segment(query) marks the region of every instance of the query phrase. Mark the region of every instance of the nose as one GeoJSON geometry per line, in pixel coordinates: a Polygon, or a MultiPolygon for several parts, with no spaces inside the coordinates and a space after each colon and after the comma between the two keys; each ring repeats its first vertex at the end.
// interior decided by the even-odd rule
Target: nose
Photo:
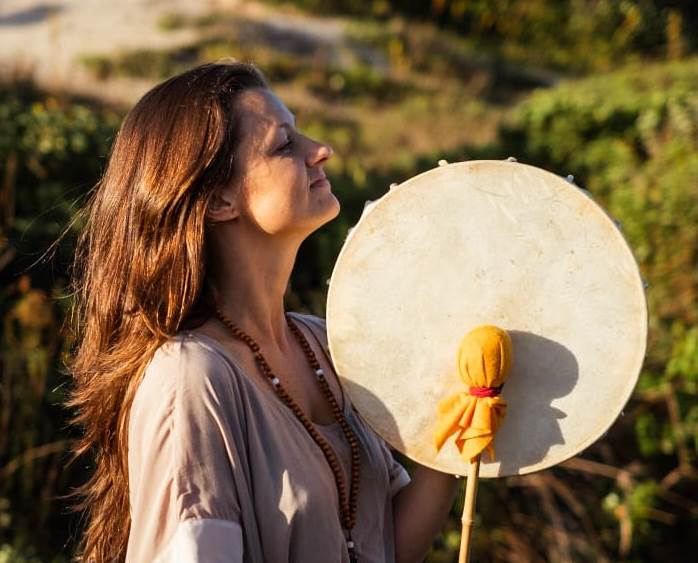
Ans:
{"type": "Polygon", "coordinates": [[[318,142],[314,142],[314,146],[310,153],[309,159],[309,163],[311,166],[320,164],[324,162],[330,158],[334,153],[334,151],[330,145],[326,143],[318,142]]]}

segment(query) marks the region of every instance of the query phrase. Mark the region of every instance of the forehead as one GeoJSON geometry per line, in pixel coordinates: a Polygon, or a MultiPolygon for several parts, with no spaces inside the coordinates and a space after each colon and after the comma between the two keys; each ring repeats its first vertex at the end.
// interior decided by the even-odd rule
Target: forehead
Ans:
{"type": "Polygon", "coordinates": [[[270,90],[258,88],[254,88],[242,92],[237,99],[237,104],[240,111],[241,127],[244,137],[260,140],[273,133],[277,125],[286,122],[294,124],[294,116],[280,99],[270,90]]]}

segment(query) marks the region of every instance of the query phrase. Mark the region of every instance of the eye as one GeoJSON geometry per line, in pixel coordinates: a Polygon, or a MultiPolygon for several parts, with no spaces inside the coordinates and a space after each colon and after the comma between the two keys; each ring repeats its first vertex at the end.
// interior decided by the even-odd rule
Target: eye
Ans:
{"type": "Polygon", "coordinates": [[[284,150],[289,148],[293,143],[292,139],[290,138],[289,138],[286,143],[285,143],[277,150],[284,150]]]}

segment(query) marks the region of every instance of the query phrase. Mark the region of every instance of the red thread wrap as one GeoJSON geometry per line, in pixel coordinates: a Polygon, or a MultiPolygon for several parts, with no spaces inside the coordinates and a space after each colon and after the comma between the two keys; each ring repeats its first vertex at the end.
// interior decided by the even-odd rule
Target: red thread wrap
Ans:
{"type": "Polygon", "coordinates": [[[502,385],[495,387],[469,387],[469,394],[476,397],[493,397],[497,396],[501,393],[502,385]]]}

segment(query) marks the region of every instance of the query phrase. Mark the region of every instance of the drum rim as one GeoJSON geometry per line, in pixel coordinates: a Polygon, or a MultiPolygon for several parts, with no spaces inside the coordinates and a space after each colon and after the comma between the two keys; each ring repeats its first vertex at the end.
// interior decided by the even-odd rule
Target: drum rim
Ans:
{"type": "MultiPolygon", "coordinates": [[[[632,362],[632,376],[626,379],[623,391],[619,396],[615,415],[594,430],[587,433],[586,439],[572,451],[563,454],[552,460],[547,455],[539,462],[525,468],[517,473],[491,474],[487,473],[487,464],[483,458],[480,476],[487,478],[528,474],[543,470],[563,462],[578,455],[606,434],[616,421],[631,398],[639,379],[646,355],[649,335],[649,305],[639,264],[629,243],[623,232],[619,229],[612,216],[592,197],[583,193],[580,188],[580,197],[587,197],[596,209],[602,211],[605,220],[622,243],[624,251],[632,260],[634,266],[633,277],[636,283],[636,290],[643,296],[642,303],[643,315],[637,320],[643,324],[637,326],[638,334],[645,334],[643,338],[636,344],[641,345],[632,362]]],[[[363,212],[355,225],[350,228],[335,262],[328,286],[326,309],[328,313],[333,309],[333,281],[342,263],[351,241],[374,210],[389,201],[405,188],[432,173],[448,168],[469,168],[484,165],[524,167],[551,176],[557,183],[565,179],[545,169],[524,163],[496,160],[473,160],[448,163],[422,172],[393,187],[377,199],[366,203],[363,212]]],[[[336,357],[336,351],[333,347],[331,335],[331,315],[327,313],[326,318],[328,348],[332,357],[336,357]]],[[[421,458],[418,463],[439,471],[453,473],[455,472],[421,458]]],[[[382,436],[393,448],[407,455],[398,445],[391,443],[389,437],[382,436]]],[[[380,435],[369,417],[362,416],[368,425],[380,435]]],[[[344,382],[352,380],[337,372],[338,377],[344,382]]],[[[351,392],[347,390],[352,400],[351,392]]]]}

